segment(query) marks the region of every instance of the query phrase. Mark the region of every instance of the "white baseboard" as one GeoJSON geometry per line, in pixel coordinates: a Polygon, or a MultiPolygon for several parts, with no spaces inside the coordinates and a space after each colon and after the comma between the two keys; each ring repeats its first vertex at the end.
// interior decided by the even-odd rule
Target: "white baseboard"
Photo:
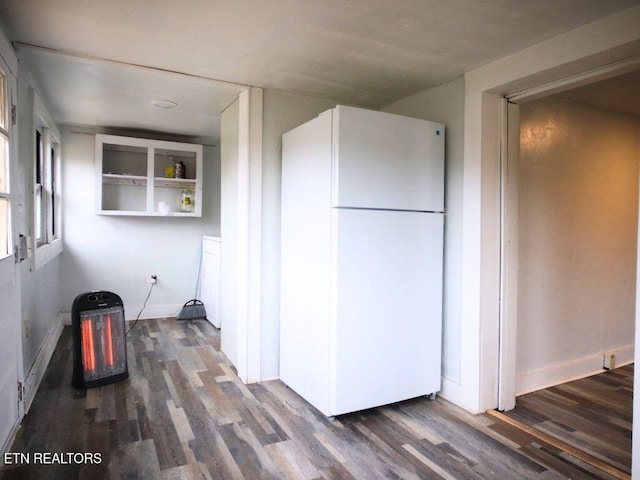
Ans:
{"type": "Polygon", "coordinates": [[[461,384],[446,377],[442,376],[441,380],[442,384],[441,391],[437,394],[460,407],[463,399],[461,393],[461,384]]]}
{"type": "Polygon", "coordinates": [[[152,319],[159,318],[176,317],[184,304],[167,304],[165,305],[148,305],[142,310],[142,305],[125,306],[125,320],[135,320],[141,310],[140,319],[152,319]]]}
{"type": "Polygon", "coordinates": [[[1,446],[0,453],[3,457],[5,452],[9,451],[9,449],[13,443],[16,437],[21,421],[18,419],[13,426],[10,431],[9,435],[5,441],[5,443],[1,446]]]}
{"type": "Polygon", "coordinates": [[[462,384],[457,380],[442,376],[442,389],[437,395],[464,409],[471,413],[476,414],[481,413],[476,406],[470,405],[470,397],[467,390],[464,389],[462,384]]]}
{"type": "Polygon", "coordinates": [[[634,362],[634,345],[632,344],[585,357],[573,361],[560,363],[552,365],[536,370],[519,374],[516,376],[516,396],[521,395],[578,379],[590,376],[605,371],[603,368],[603,357],[605,353],[615,355],[615,364],[617,368],[634,362]]]}
{"type": "Polygon", "coordinates": [[[23,388],[24,410],[25,414],[28,412],[45,372],[63,329],[65,323],[64,314],[60,313],[53,322],[37,354],[34,362],[26,376],[23,383],[23,388]]]}

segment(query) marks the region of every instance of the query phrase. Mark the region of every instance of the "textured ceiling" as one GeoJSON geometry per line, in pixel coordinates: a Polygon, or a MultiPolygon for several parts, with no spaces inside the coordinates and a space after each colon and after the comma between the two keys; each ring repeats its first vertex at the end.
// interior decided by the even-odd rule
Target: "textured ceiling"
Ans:
{"type": "MultiPolygon", "coordinates": [[[[515,0],[325,0],[318,2],[299,0],[190,0],[186,2],[175,0],[3,0],[0,4],[0,22],[10,40],[65,52],[59,56],[60,71],[69,68],[69,56],[87,56],[241,84],[275,89],[330,99],[343,103],[374,107],[384,106],[406,96],[459,77],[466,71],[626,8],[640,4],[640,0],[545,0],[538,3],[515,0]]],[[[65,87],[71,78],[59,74],[60,84],[56,86],[35,63],[38,59],[31,58],[32,67],[56,116],[67,112],[63,122],[82,123],[82,117],[71,120],[67,117],[73,109],[60,103],[73,101],[56,90],[65,87]]],[[[76,81],[94,81],[98,89],[105,76],[85,76],[80,70],[76,81]]],[[[54,70],[55,57],[48,56],[46,70],[54,70]]],[[[145,90],[131,80],[126,89],[145,90]]],[[[47,55],[31,55],[40,59],[47,55]]]]}
{"type": "Polygon", "coordinates": [[[220,112],[236,99],[243,87],[159,70],[60,54],[46,50],[17,45],[20,58],[28,64],[33,75],[42,86],[57,124],[62,125],[76,125],[134,130],[149,130],[181,136],[204,137],[197,141],[205,143],[217,142],[220,129],[220,112]],[[178,108],[160,109],[153,106],[152,101],[167,99],[178,103],[178,108]]]}

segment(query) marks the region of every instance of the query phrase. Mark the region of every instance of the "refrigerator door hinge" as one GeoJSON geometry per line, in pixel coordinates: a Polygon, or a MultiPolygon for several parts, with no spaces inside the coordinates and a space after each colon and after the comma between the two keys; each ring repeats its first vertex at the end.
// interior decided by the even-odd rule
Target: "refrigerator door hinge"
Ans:
{"type": "Polygon", "coordinates": [[[15,104],[12,104],[11,107],[11,121],[12,125],[16,125],[17,121],[17,109],[15,104]]]}
{"type": "Polygon", "coordinates": [[[23,386],[22,382],[17,382],[18,390],[18,401],[21,402],[23,401],[23,386]]]}

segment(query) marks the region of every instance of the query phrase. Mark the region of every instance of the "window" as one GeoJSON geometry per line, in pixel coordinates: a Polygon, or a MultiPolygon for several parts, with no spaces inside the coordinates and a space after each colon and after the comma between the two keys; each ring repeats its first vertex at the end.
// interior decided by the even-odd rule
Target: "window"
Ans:
{"type": "Polygon", "coordinates": [[[44,126],[35,131],[35,182],[34,191],[35,195],[34,202],[34,229],[37,247],[52,243],[58,238],[59,223],[58,218],[59,214],[58,185],[58,155],[59,145],[53,137],[50,130],[44,126]]]}
{"type": "Polygon", "coordinates": [[[9,170],[9,121],[8,114],[9,110],[8,105],[8,88],[6,75],[0,69],[0,259],[7,257],[11,252],[11,239],[10,228],[11,224],[10,209],[9,170]]]}
{"type": "Polygon", "coordinates": [[[34,100],[34,116],[36,121],[33,139],[34,143],[34,166],[33,183],[34,187],[33,220],[33,241],[35,248],[35,260],[34,265],[36,270],[50,261],[62,251],[61,233],[60,182],[60,159],[61,149],[59,139],[59,134],[49,114],[36,94],[34,100]]]}
{"type": "Polygon", "coordinates": [[[49,223],[50,221],[50,226],[49,230],[51,239],[58,239],[57,212],[57,168],[58,163],[57,154],[57,150],[58,144],[52,143],[50,147],[49,169],[51,178],[49,195],[51,208],[49,223]]]}
{"type": "Polygon", "coordinates": [[[45,197],[44,192],[44,153],[43,134],[38,130],[36,130],[36,139],[35,178],[35,201],[34,199],[35,233],[36,241],[38,246],[42,245],[46,243],[45,234],[46,229],[44,223],[46,208],[44,201],[45,197]]]}

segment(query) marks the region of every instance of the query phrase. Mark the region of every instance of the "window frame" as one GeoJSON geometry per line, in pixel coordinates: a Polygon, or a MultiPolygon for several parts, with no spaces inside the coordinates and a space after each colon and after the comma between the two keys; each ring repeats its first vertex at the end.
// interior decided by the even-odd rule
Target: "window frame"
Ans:
{"type": "Polygon", "coordinates": [[[0,260],[4,260],[14,254],[12,222],[12,201],[10,164],[11,154],[11,131],[11,94],[9,86],[9,75],[6,70],[4,63],[0,57],[0,74],[2,78],[0,85],[1,92],[0,101],[2,104],[0,107],[0,115],[4,116],[2,123],[0,123],[0,136],[6,139],[6,147],[4,153],[5,157],[3,162],[5,171],[3,173],[6,183],[4,190],[0,190],[0,201],[6,204],[7,209],[6,216],[3,220],[3,224],[0,228],[3,228],[4,232],[0,234],[0,238],[4,237],[6,243],[5,247],[0,247],[0,260]]]}
{"type": "Polygon", "coordinates": [[[50,176],[50,191],[49,193],[51,205],[50,212],[50,216],[48,220],[50,231],[50,238],[52,242],[58,239],[60,235],[60,199],[59,192],[60,184],[59,180],[60,176],[60,157],[58,153],[60,149],[60,142],[53,138],[48,150],[50,154],[49,161],[48,161],[50,176]]]}
{"type": "Polygon", "coordinates": [[[34,237],[37,248],[47,243],[46,226],[45,220],[46,218],[45,173],[44,166],[44,127],[35,128],[34,136],[35,136],[34,189],[34,237]]]}
{"type": "Polygon", "coordinates": [[[35,249],[34,262],[34,270],[39,269],[62,252],[61,197],[62,186],[61,181],[61,147],[60,134],[36,92],[34,96],[33,152],[34,163],[33,182],[33,244],[35,249]],[[38,142],[38,131],[40,135],[41,142],[38,142]]]}

